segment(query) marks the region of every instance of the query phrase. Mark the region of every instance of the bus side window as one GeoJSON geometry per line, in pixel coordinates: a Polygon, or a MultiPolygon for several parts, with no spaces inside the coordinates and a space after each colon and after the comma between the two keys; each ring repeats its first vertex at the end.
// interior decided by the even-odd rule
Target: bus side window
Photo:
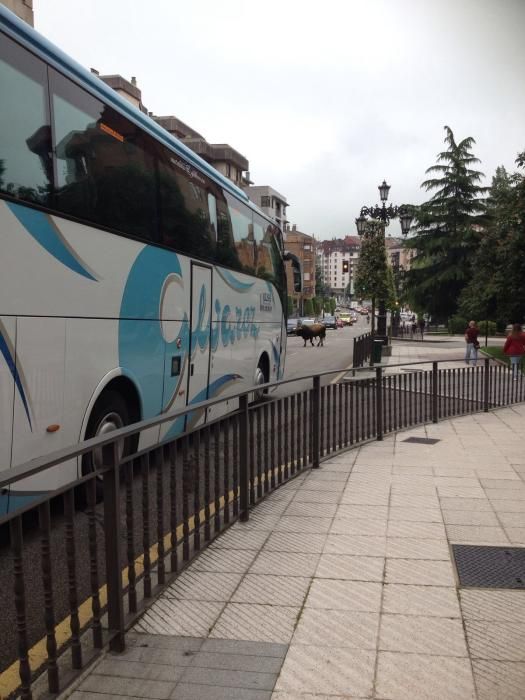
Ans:
{"type": "Polygon", "coordinates": [[[90,95],[54,70],[50,70],[57,180],[56,187],[58,209],[73,216],[150,241],[158,241],[158,228],[156,200],[156,168],[153,146],[148,137],[124,117],[90,95]]]}
{"type": "Polygon", "coordinates": [[[223,265],[241,271],[242,267],[238,255],[233,235],[232,224],[227,204],[224,200],[217,199],[217,223],[218,227],[217,238],[217,247],[215,260],[218,265],[223,265]]]}
{"type": "Polygon", "coordinates": [[[0,96],[10,96],[1,100],[0,113],[0,190],[10,196],[50,207],[52,184],[51,134],[48,107],[47,76],[46,65],[19,45],[2,35],[0,43],[0,96]]]}
{"type": "Polygon", "coordinates": [[[183,253],[208,260],[213,260],[216,244],[216,231],[213,226],[204,176],[194,170],[187,174],[186,165],[179,156],[162,146],[159,150],[158,168],[159,166],[161,242],[167,246],[183,253]]]}
{"type": "Polygon", "coordinates": [[[281,297],[284,292],[284,272],[280,247],[279,234],[279,230],[257,214],[254,214],[254,229],[256,248],[256,273],[258,277],[273,282],[281,297]]]}
{"type": "Polygon", "coordinates": [[[228,203],[229,216],[231,221],[235,248],[242,270],[249,274],[255,274],[255,242],[254,235],[252,211],[237,200],[225,192],[226,199],[228,203]]]}

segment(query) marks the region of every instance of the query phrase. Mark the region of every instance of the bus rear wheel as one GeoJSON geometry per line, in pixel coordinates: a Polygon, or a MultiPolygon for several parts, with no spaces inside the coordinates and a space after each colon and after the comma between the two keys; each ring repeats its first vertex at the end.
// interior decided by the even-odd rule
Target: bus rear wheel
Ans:
{"type": "MultiPolygon", "coordinates": [[[[117,392],[113,390],[106,390],[96,402],[89,420],[84,439],[106,436],[115,430],[122,428],[131,423],[129,410],[125,399],[117,392]]],[[[98,448],[83,456],[82,465],[82,474],[86,475],[103,467],[104,463],[102,448],[98,448]]],[[[137,435],[123,440],[118,440],[117,447],[119,460],[136,450],[138,439],[137,435]]],[[[97,479],[97,493],[102,494],[102,474],[97,479]]]]}

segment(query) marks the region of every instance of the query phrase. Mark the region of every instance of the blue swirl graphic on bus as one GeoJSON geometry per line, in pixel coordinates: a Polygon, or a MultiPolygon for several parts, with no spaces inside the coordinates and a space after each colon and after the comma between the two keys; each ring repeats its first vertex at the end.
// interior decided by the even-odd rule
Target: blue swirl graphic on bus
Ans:
{"type": "Polygon", "coordinates": [[[19,393],[31,431],[32,431],[32,423],[28,403],[20,375],[16,367],[15,361],[12,355],[7,342],[0,331],[0,353],[2,354],[12,376],[16,387],[19,393]]]}
{"type": "Polygon", "coordinates": [[[49,216],[39,211],[18,205],[14,203],[6,202],[7,206],[32,237],[51,255],[69,269],[93,281],[98,281],[75,251],[73,251],[49,216]]]}
{"type": "Polygon", "coordinates": [[[180,366],[183,367],[188,354],[189,344],[189,319],[184,315],[177,339],[170,342],[164,338],[159,317],[159,309],[162,291],[165,280],[170,275],[182,276],[181,266],[177,255],[173,253],[168,254],[161,249],[146,246],[137,257],[130,271],[125,287],[121,304],[119,328],[119,363],[138,387],[141,395],[143,418],[149,418],[159,414],[169,405],[182,377],[182,373],[175,377],[171,377],[171,357],[180,357],[180,366]],[[159,372],[159,367],[164,367],[164,372],[159,372]]]}
{"type": "MultiPolygon", "coordinates": [[[[216,298],[210,307],[207,300],[208,288],[203,284],[199,292],[199,302],[191,336],[188,315],[184,314],[176,339],[172,341],[165,340],[161,323],[161,299],[165,282],[169,276],[176,276],[183,283],[181,264],[177,254],[146,245],[138,255],[132,266],[126,282],[121,303],[118,340],[119,350],[119,363],[125,373],[137,386],[141,397],[143,418],[153,417],[170,408],[184,376],[186,361],[198,351],[216,353],[220,343],[226,347],[249,337],[257,339],[261,326],[255,321],[256,309],[253,305],[232,307],[216,298]],[[173,377],[171,371],[173,358],[180,358],[180,373],[173,377]],[[158,367],[163,367],[165,371],[159,372],[158,367]]],[[[218,378],[209,386],[223,386],[223,380],[218,378]]]]}

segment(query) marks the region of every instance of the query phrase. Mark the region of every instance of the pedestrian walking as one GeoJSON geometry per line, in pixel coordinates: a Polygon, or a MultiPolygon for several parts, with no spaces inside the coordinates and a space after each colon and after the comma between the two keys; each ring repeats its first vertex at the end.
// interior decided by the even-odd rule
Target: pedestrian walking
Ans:
{"type": "Polygon", "coordinates": [[[503,352],[510,358],[511,370],[514,381],[518,381],[520,363],[525,352],[525,335],[523,332],[521,324],[517,323],[512,325],[512,329],[508,336],[504,345],[503,352]]]}
{"type": "Polygon", "coordinates": [[[465,362],[468,366],[470,364],[474,366],[477,364],[478,350],[480,346],[478,340],[479,330],[474,320],[471,320],[468,325],[467,329],[465,331],[465,337],[466,347],[465,362]]]}
{"type": "Polygon", "coordinates": [[[422,316],[418,321],[418,326],[421,336],[421,340],[423,340],[424,336],[425,324],[426,326],[425,320],[422,316]]]}

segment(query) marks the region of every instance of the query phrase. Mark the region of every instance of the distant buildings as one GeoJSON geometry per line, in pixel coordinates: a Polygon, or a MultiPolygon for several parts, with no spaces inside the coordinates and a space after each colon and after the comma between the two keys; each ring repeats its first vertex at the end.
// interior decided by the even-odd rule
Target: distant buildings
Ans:
{"type": "Polygon", "coordinates": [[[5,5],[6,7],[31,26],[35,26],[34,25],[33,0],[1,0],[1,3],[5,5]]]}
{"type": "Polygon", "coordinates": [[[350,292],[353,294],[354,289],[353,282],[360,249],[360,240],[358,236],[352,236],[348,235],[343,239],[335,239],[322,241],[318,243],[317,252],[317,259],[321,269],[324,283],[335,295],[343,295],[350,283],[350,292]]]}
{"type": "Polygon", "coordinates": [[[251,200],[255,204],[268,216],[274,220],[284,232],[288,223],[286,211],[288,204],[286,198],[276,190],[269,186],[252,186],[246,187],[246,192],[251,200]]]}
{"type": "Polygon", "coordinates": [[[287,276],[288,294],[294,301],[294,305],[302,309],[302,302],[307,299],[312,299],[316,294],[315,278],[316,256],[316,242],[314,236],[300,232],[294,224],[291,228],[287,226],[284,236],[286,250],[297,256],[301,263],[303,288],[301,294],[294,291],[293,286],[293,276],[291,272],[291,262],[286,263],[287,269],[287,276]]]}

